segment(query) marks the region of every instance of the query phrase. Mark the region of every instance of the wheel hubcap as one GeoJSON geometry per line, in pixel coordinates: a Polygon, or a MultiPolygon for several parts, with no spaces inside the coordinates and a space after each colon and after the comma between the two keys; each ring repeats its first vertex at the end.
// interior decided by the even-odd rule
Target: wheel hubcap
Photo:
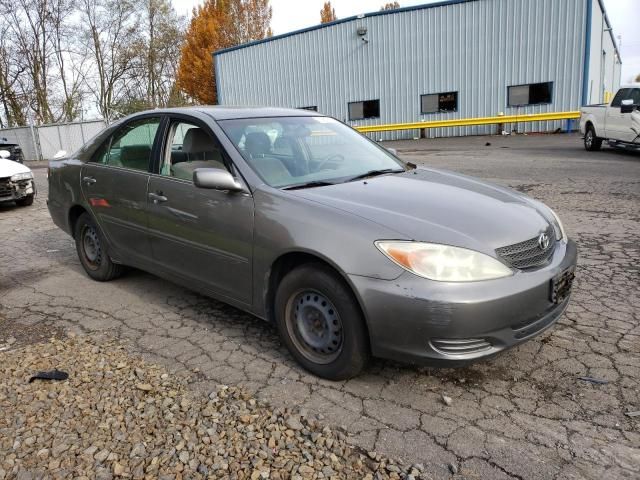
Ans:
{"type": "Polygon", "coordinates": [[[588,131],[585,138],[587,145],[588,146],[590,147],[592,143],[593,135],[591,131],[588,131]]]}
{"type": "Polygon", "coordinates": [[[298,350],[308,359],[316,363],[326,364],[336,359],[342,350],[343,342],[343,331],[341,319],[336,309],[329,299],[318,292],[312,291],[303,291],[291,296],[287,311],[287,327],[298,350]]]}
{"type": "Polygon", "coordinates": [[[99,267],[101,263],[102,254],[100,242],[96,229],[90,226],[85,226],[82,236],[82,250],[87,264],[91,267],[95,269],[99,267]]]}

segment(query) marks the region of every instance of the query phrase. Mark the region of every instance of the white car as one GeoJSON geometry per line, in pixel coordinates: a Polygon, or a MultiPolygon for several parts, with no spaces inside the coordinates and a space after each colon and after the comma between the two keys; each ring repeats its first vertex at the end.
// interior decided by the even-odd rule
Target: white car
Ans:
{"type": "Polygon", "coordinates": [[[7,202],[14,202],[20,206],[27,206],[32,205],[36,191],[32,171],[26,166],[20,163],[8,159],[10,153],[5,150],[0,150],[0,203],[7,202]]]}
{"type": "Polygon", "coordinates": [[[581,107],[580,130],[584,135],[584,146],[587,151],[596,151],[601,148],[603,141],[607,141],[612,147],[640,148],[640,83],[622,86],[609,104],[592,105],[581,107]]]}

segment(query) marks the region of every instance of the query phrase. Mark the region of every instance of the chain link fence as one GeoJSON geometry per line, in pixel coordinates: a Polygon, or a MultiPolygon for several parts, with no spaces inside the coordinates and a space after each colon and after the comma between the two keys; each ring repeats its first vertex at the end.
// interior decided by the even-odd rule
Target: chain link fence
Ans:
{"type": "Polygon", "coordinates": [[[103,120],[95,120],[93,121],[79,122],[38,126],[20,127],[0,129],[0,137],[6,137],[8,142],[17,144],[21,147],[25,161],[47,160],[52,159],[56,153],[63,150],[71,154],[107,126],[103,120]]]}

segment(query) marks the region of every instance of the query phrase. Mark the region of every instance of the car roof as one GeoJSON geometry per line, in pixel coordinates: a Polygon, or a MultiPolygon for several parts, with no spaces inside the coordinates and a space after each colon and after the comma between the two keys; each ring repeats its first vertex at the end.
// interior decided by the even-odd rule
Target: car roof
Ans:
{"type": "Polygon", "coordinates": [[[178,113],[189,114],[195,111],[207,114],[215,120],[224,120],[250,118],[273,117],[308,116],[323,116],[317,112],[301,109],[266,107],[238,106],[194,106],[190,107],[185,107],[158,109],[139,112],[127,118],[132,118],[138,115],[152,113],[178,113]]]}

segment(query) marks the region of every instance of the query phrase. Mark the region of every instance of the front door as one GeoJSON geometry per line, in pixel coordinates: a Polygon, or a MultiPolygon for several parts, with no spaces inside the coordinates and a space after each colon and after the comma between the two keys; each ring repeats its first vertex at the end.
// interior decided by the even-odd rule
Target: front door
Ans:
{"type": "Polygon", "coordinates": [[[96,152],[93,158],[83,166],[81,173],[82,191],[94,217],[97,221],[119,261],[151,260],[150,247],[147,232],[147,187],[150,175],[155,138],[160,124],[160,117],[146,117],[136,119],[124,125],[113,133],[96,152]]]}
{"type": "Polygon", "coordinates": [[[203,288],[222,297],[249,305],[251,301],[252,240],[253,234],[253,197],[248,193],[233,193],[197,188],[192,181],[193,171],[197,168],[232,168],[228,157],[211,131],[205,124],[174,118],[169,124],[165,146],[158,172],[150,177],[148,189],[149,231],[154,262],[162,268],[190,281],[195,281],[203,288]]]}
{"type": "Polygon", "coordinates": [[[630,132],[630,114],[625,114],[621,113],[621,101],[629,97],[630,89],[624,88],[619,90],[609,106],[606,109],[605,130],[606,128],[605,137],[614,140],[624,140],[630,132]]]}
{"type": "Polygon", "coordinates": [[[625,129],[622,137],[620,138],[627,142],[640,143],[640,112],[637,110],[640,109],[640,88],[632,88],[626,99],[633,101],[634,111],[624,114],[625,129]]]}

